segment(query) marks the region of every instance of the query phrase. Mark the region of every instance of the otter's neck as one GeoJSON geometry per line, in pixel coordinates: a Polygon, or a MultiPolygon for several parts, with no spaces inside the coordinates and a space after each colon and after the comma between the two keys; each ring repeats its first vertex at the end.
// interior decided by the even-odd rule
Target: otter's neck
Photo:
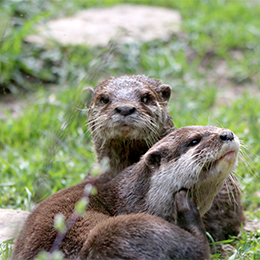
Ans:
{"type": "Polygon", "coordinates": [[[98,193],[93,199],[97,199],[111,215],[119,215],[124,214],[141,212],[145,210],[145,198],[149,188],[150,179],[149,172],[146,170],[147,166],[142,165],[138,164],[134,164],[126,169],[109,181],[105,183],[102,179],[98,179],[96,187],[97,187],[98,193]]]}
{"type": "Polygon", "coordinates": [[[95,142],[95,148],[99,162],[105,157],[109,158],[110,170],[106,173],[106,177],[111,178],[115,176],[124,169],[140,160],[140,158],[149,148],[144,140],[137,140],[111,139],[104,143],[99,142],[95,142]]]}
{"type": "MultiPolygon", "coordinates": [[[[162,201],[161,205],[154,210],[151,210],[150,199],[148,195],[151,188],[152,180],[151,182],[152,175],[151,171],[147,165],[143,162],[139,162],[129,167],[116,176],[111,180],[107,182],[103,182],[102,180],[99,180],[99,185],[97,185],[98,192],[97,197],[98,201],[102,204],[106,211],[110,214],[114,216],[125,214],[145,212],[161,217],[170,222],[173,222],[172,216],[174,209],[173,196],[171,201],[162,201]]],[[[165,192],[168,193],[171,191],[166,189],[165,192]]],[[[159,186],[158,189],[163,188],[159,186]]]]}

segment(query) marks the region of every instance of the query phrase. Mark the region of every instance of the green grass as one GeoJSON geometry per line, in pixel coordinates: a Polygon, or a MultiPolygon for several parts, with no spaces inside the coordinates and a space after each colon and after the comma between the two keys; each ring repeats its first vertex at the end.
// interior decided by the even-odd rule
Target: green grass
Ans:
{"type": "MultiPolygon", "coordinates": [[[[79,91],[84,86],[97,84],[99,78],[111,75],[134,74],[140,73],[159,78],[172,86],[173,90],[170,105],[170,112],[177,127],[195,124],[203,125],[210,124],[232,129],[243,142],[243,156],[246,160],[240,159],[236,172],[241,184],[243,205],[247,217],[252,220],[260,218],[260,199],[257,193],[260,189],[260,142],[259,138],[260,124],[260,108],[259,97],[251,93],[259,93],[260,73],[260,49],[259,45],[260,25],[260,3],[255,1],[169,1],[165,0],[157,1],[156,5],[178,9],[183,17],[182,29],[183,33],[166,42],[159,40],[142,44],[126,44],[109,51],[104,48],[91,48],[84,46],[61,46],[57,44],[46,48],[24,42],[25,36],[33,32],[33,25],[37,22],[44,22],[54,17],[71,14],[81,8],[96,6],[108,6],[117,3],[131,3],[154,4],[150,0],[134,1],[107,0],[99,1],[16,1],[4,0],[0,10],[0,91],[15,93],[23,103],[21,116],[14,118],[10,112],[6,111],[6,119],[0,120],[0,204],[2,208],[30,210],[31,204],[36,203],[60,189],[77,183],[84,178],[95,160],[89,133],[86,126],[87,120],[86,111],[79,91]],[[220,100],[219,93],[228,87],[232,88],[235,92],[244,87],[244,93],[235,97],[227,104],[220,100]],[[220,61],[226,62],[226,73],[220,76],[215,72],[216,66],[220,61]],[[104,58],[108,53],[110,57],[109,63],[104,58]],[[234,51],[239,52],[239,57],[234,56],[234,51]]],[[[260,259],[259,234],[242,232],[240,237],[233,239],[232,245],[236,250],[224,256],[215,255],[215,259],[260,259]]],[[[9,255],[8,245],[2,244],[2,256],[9,255]]]]}
{"type": "Polygon", "coordinates": [[[12,246],[14,245],[14,241],[13,240],[15,239],[11,239],[9,240],[8,240],[0,244],[0,255],[2,260],[7,260],[8,258],[12,253],[12,246]]]}

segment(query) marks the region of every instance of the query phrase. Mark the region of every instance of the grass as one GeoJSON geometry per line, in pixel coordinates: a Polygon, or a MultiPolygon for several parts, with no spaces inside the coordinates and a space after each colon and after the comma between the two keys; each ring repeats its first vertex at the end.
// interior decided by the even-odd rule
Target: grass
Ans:
{"type": "MultiPolygon", "coordinates": [[[[34,30],[33,25],[38,22],[44,22],[54,17],[71,14],[81,8],[96,6],[108,6],[118,3],[134,3],[151,4],[155,1],[144,0],[140,1],[121,1],[117,0],[89,1],[18,1],[4,0],[0,10],[0,29],[1,44],[0,49],[0,90],[4,93],[13,92],[22,103],[22,114],[15,118],[9,111],[5,111],[5,118],[0,121],[0,170],[1,174],[0,189],[0,204],[2,208],[8,208],[28,210],[34,204],[58,190],[77,183],[82,180],[95,160],[89,133],[86,126],[87,115],[79,91],[84,86],[97,84],[99,77],[142,73],[161,79],[172,86],[173,90],[170,105],[170,112],[177,127],[195,124],[203,125],[210,124],[231,129],[239,136],[243,144],[242,152],[245,159],[241,159],[236,172],[240,182],[243,195],[243,204],[247,218],[252,220],[260,218],[260,199],[257,193],[260,189],[260,144],[259,140],[260,120],[260,108],[259,97],[253,94],[259,92],[260,74],[260,49],[259,45],[260,11],[260,3],[255,1],[169,1],[165,0],[157,1],[156,5],[178,9],[183,17],[182,29],[183,33],[166,42],[159,40],[142,44],[128,44],[110,49],[102,48],[91,48],[84,46],[62,46],[56,45],[46,48],[24,42],[24,38],[34,30]],[[230,89],[236,92],[241,88],[245,91],[240,95],[230,96],[229,92],[221,96],[220,92],[230,89]],[[226,66],[223,74],[219,75],[216,71],[217,67],[222,61],[226,66]],[[108,54],[110,58],[109,62],[103,58],[108,54]],[[232,99],[227,104],[222,98],[232,99]]],[[[257,232],[242,232],[238,238],[233,238],[231,244],[235,250],[225,255],[214,255],[213,259],[260,259],[260,238],[257,232]]],[[[7,258],[10,253],[9,244],[2,244],[2,256],[7,258]]]]}

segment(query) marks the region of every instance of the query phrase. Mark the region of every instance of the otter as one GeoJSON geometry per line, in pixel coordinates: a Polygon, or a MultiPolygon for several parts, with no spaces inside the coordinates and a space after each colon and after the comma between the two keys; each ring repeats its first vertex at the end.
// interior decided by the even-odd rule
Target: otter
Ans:
{"type": "MultiPolygon", "coordinates": [[[[110,163],[110,171],[100,177],[105,181],[109,180],[125,168],[139,161],[141,156],[153,145],[164,136],[175,129],[173,124],[167,107],[171,94],[171,89],[169,85],[162,84],[161,80],[148,77],[144,75],[126,75],[122,76],[109,78],[99,84],[94,88],[90,88],[84,89],[92,93],[92,100],[87,104],[88,110],[88,114],[89,128],[92,134],[93,141],[98,161],[100,161],[104,158],[108,158],[110,163]]],[[[241,224],[245,222],[240,196],[240,191],[237,187],[233,185],[233,181],[227,179],[224,185],[214,200],[212,207],[203,218],[203,221],[207,231],[211,234],[215,241],[219,241],[228,239],[229,235],[236,235],[240,232],[241,224]]]]}
{"type": "MultiPolygon", "coordinates": [[[[225,180],[231,173],[236,165],[239,148],[239,140],[230,130],[209,126],[191,126],[175,130],[154,145],[142,156],[139,162],[128,167],[109,181],[105,182],[97,178],[95,185],[98,193],[89,197],[89,202],[85,217],[78,216],[71,228],[67,233],[60,247],[66,259],[199,259],[209,259],[209,246],[201,217],[211,206],[214,197],[222,186],[225,180]]],[[[62,213],[68,222],[73,213],[75,204],[84,194],[84,190],[89,181],[85,179],[82,183],[62,190],[41,202],[34,212],[29,216],[15,245],[13,259],[22,260],[32,260],[42,250],[50,251],[57,234],[53,226],[54,217],[58,213],[62,213]]]]}
{"type": "Polygon", "coordinates": [[[91,133],[98,161],[100,161],[105,157],[109,159],[110,165],[110,171],[105,174],[110,179],[127,167],[139,161],[141,156],[154,144],[174,128],[167,106],[171,93],[170,85],[162,84],[160,80],[147,77],[143,75],[127,75],[118,77],[112,77],[102,82],[94,88],[85,88],[84,90],[89,92],[92,96],[91,104],[87,104],[88,108],[88,123],[91,133]]]}

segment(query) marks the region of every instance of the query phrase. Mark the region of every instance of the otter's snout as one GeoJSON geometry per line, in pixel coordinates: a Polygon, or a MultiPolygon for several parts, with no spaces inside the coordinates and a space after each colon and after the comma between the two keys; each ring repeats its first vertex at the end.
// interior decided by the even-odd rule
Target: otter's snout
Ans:
{"type": "Polygon", "coordinates": [[[234,140],[234,136],[233,132],[229,130],[225,130],[222,134],[219,135],[220,140],[224,142],[228,141],[232,141],[234,140]]]}
{"type": "Polygon", "coordinates": [[[116,113],[119,113],[120,115],[127,116],[133,114],[136,110],[136,108],[132,106],[120,106],[115,108],[116,113]]]}

